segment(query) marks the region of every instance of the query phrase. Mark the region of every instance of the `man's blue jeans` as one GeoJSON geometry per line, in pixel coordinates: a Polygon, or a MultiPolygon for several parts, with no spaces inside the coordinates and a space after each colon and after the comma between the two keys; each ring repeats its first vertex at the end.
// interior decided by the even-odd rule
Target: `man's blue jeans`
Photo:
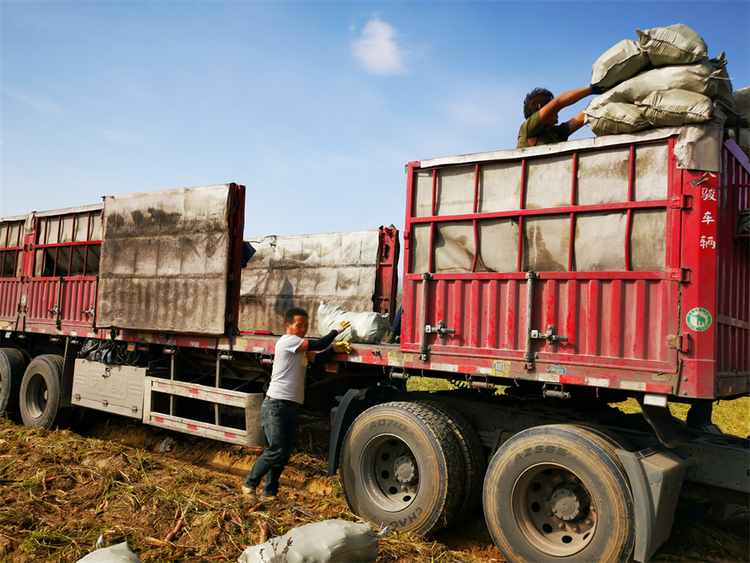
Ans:
{"type": "Polygon", "coordinates": [[[298,424],[299,404],[284,400],[278,400],[266,397],[261,405],[261,422],[269,445],[265,449],[261,456],[256,461],[250,472],[245,478],[244,486],[255,490],[258,486],[265,475],[264,495],[277,495],[279,488],[279,479],[282,472],[291,455],[292,448],[296,440],[296,435],[298,424]]]}

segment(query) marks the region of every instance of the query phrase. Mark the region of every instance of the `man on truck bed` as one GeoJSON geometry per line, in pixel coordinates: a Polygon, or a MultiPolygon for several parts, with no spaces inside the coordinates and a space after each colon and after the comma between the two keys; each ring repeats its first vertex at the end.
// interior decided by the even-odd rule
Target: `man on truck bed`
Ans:
{"type": "Polygon", "coordinates": [[[585,117],[583,111],[567,122],[557,126],[559,110],[571,105],[592,94],[598,95],[604,92],[604,88],[597,86],[590,85],[585,87],[563,93],[555,97],[549,90],[542,88],[536,88],[527,95],[524,101],[524,116],[526,120],[521,127],[518,135],[517,148],[526,148],[566,141],[570,135],[583,126],[585,117]]]}
{"type": "Polygon", "coordinates": [[[323,351],[331,345],[335,337],[349,326],[349,322],[345,321],[336,326],[329,334],[320,339],[304,340],[309,325],[307,312],[300,308],[292,308],[285,313],[286,334],[279,339],[276,345],[271,381],[261,408],[261,421],[269,445],[255,463],[241,488],[243,496],[253,504],[259,502],[255,491],[265,475],[265,482],[262,500],[274,500],[278,492],[280,475],[289,459],[296,436],[299,406],[304,402],[304,384],[309,352],[323,351]]]}

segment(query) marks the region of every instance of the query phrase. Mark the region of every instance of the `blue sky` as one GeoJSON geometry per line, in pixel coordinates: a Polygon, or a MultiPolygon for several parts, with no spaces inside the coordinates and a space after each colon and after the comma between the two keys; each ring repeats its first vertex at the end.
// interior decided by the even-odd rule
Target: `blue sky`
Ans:
{"type": "MultiPolygon", "coordinates": [[[[248,186],[245,236],[301,234],[371,229],[386,223],[403,228],[405,195],[404,166],[408,161],[515,147],[525,93],[538,85],[557,93],[589,84],[593,62],[620,39],[637,39],[636,30],[683,23],[703,36],[712,57],[724,50],[735,90],[750,85],[750,5],[749,1],[418,2],[24,1],[0,0],[0,94],[1,124],[0,217],[96,203],[105,195],[233,182],[248,186]]],[[[586,100],[560,114],[564,121],[586,106],[586,100]]],[[[574,138],[593,136],[587,125],[574,138]]]]}

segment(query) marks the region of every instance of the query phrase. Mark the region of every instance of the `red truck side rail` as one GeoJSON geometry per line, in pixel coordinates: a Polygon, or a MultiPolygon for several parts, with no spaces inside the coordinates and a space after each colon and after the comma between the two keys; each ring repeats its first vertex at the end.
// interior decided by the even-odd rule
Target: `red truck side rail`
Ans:
{"type": "Polygon", "coordinates": [[[513,151],[410,163],[407,174],[407,211],[405,236],[404,313],[400,349],[361,346],[349,361],[388,366],[393,371],[418,370],[480,386],[508,379],[705,399],[735,396],[750,393],[750,268],[747,237],[737,234],[737,214],[748,207],[749,160],[730,139],[722,149],[723,170],[718,173],[679,169],[675,161],[676,134],[656,139],[632,138],[603,147],[595,143],[568,143],[551,155],[513,151]]]}

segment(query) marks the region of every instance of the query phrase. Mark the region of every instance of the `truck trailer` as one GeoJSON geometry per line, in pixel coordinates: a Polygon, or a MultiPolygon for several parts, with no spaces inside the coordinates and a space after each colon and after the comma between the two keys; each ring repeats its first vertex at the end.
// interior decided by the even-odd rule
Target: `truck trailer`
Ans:
{"type": "MultiPolygon", "coordinates": [[[[305,406],[313,411],[331,408],[329,474],[339,473],[344,494],[354,514],[375,523],[426,535],[460,522],[482,507],[490,534],[507,561],[646,561],[669,535],[676,510],[694,512],[747,503],[750,495],[750,446],[747,439],[725,434],[710,421],[714,403],[750,395],[750,236],[737,227],[750,208],[750,162],[717,121],[702,124],[520,149],[417,161],[407,164],[401,333],[398,343],[354,344],[352,353],[309,371],[305,406]],[[431,392],[407,390],[406,380],[415,375],[451,381],[450,390],[431,392]],[[611,405],[629,398],[637,399],[641,414],[626,414],[611,405]],[[671,416],[669,403],[690,404],[686,423],[671,416]]],[[[322,299],[332,305],[394,316],[400,244],[395,228],[315,237],[271,237],[253,241],[259,252],[241,269],[245,187],[227,184],[105,198],[99,205],[4,219],[0,224],[2,275],[0,282],[0,410],[17,413],[30,428],[83,424],[91,412],[105,411],[164,428],[250,446],[264,445],[259,416],[284,307],[313,307],[322,299]]]]}

